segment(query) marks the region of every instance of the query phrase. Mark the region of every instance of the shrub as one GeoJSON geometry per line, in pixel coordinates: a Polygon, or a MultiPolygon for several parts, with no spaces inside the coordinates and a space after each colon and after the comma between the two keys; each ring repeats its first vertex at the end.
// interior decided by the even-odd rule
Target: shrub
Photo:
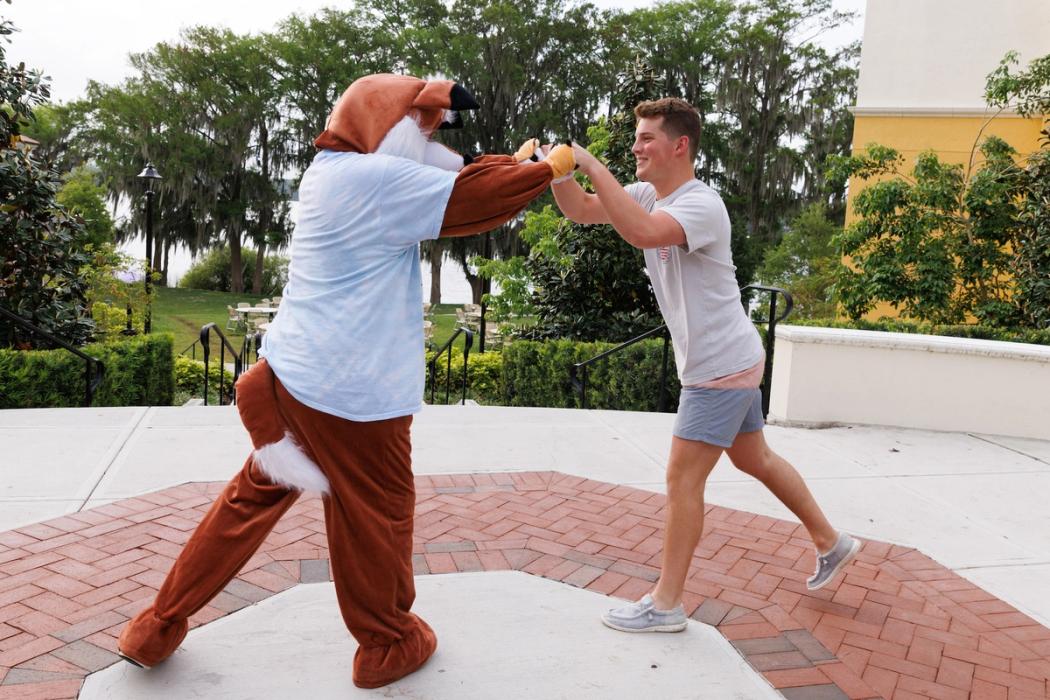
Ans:
{"type": "MultiPolygon", "coordinates": [[[[615,346],[614,343],[555,340],[543,342],[518,340],[505,346],[503,353],[503,377],[507,405],[547,407],[580,407],[580,401],[571,384],[569,371],[573,364],[589,359],[615,346]]],[[[652,339],[642,341],[590,366],[588,380],[588,407],[600,409],[655,411],[657,406],[660,374],[663,357],[663,339],[652,339]]],[[[666,386],[668,411],[676,410],[680,389],[673,357],[669,350],[666,386]]]]}
{"type": "MultiPolygon", "coordinates": [[[[475,353],[469,356],[467,369],[468,387],[467,397],[482,404],[493,405],[502,405],[504,401],[503,368],[503,355],[499,352],[475,353]]],[[[461,385],[463,364],[462,354],[457,353],[453,356],[451,364],[451,376],[448,403],[458,403],[462,397],[461,385]]],[[[443,356],[436,365],[434,403],[445,403],[445,385],[447,373],[447,359],[443,356]]],[[[430,393],[428,384],[426,397],[429,402],[430,393]]]]}
{"type": "MultiPolygon", "coordinates": [[[[168,333],[130,338],[110,343],[86,345],[82,349],[85,353],[101,360],[105,366],[105,375],[94,396],[93,406],[171,405],[174,393],[173,338],[168,333]]],[[[82,405],[85,389],[85,365],[82,359],[65,350],[23,351],[0,348],[0,408],[67,407],[82,405]]]]}
{"type": "MultiPolygon", "coordinates": [[[[80,267],[88,261],[82,250],[87,237],[83,222],[64,209],[55,197],[61,183],[57,174],[30,151],[16,147],[22,130],[32,121],[34,108],[46,102],[50,96],[48,81],[40,72],[26,69],[24,64],[8,65],[5,45],[16,28],[8,21],[0,18],[0,203],[0,305],[52,333],[76,345],[91,339],[93,324],[87,314],[85,284],[79,274],[80,267]]],[[[4,319],[0,319],[0,345],[27,349],[51,347],[48,340],[4,319]]]]}
{"type": "MultiPolygon", "coordinates": [[[[174,365],[175,387],[181,400],[177,403],[183,403],[190,398],[202,398],[204,378],[204,363],[200,361],[181,355],[174,358],[174,365]]],[[[209,392],[208,400],[210,404],[218,403],[218,388],[221,380],[225,388],[223,392],[228,392],[233,383],[233,373],[220,367],[218,363],[211,363],[208,368],[209,392]]]]}
{"type": "MultiPolygon", "coordinates": [[[[189,269],[179,281],[178,287],[227,292],[231,291],[230,263],[230,250],[227,245],[209,251],[189,269]]],[[[265,295],[280,294],[287,281],[288,257],[270,255],[265,258],[261,293],[265,295]]],[[[242,250],[243,279],[249,280],[253,277],[256,256],[252,250],[246,248],[242,250]]]]}
{"type": "Polygon", "coordinates": [[[981,325],[961,325],[935,324],[889,318],[884,318],[876,321],[863,320],[813,319],[792,319],[787,322],[792,325],[829,327],[889,332],[909,333],[1036,344],[1050,345],[1050,329],[1009,328],[981,325]]]}

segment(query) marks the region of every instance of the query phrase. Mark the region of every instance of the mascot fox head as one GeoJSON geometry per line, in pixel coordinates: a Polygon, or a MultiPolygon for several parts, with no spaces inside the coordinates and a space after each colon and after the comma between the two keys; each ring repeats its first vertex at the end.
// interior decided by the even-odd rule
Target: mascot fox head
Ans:
{"type": "Polygon", "coordinates": [[[314,142],[317,148],[362,153],[380,153],[402,157],[450,170],[460,170],[469,159],[430,139],[438,129],[462,127],[459,111],[478,109],[479,105],[469,91],[451,80],[424,80],[407,75],[377,74],[363,77],[353,82],[339,99],[329,117],[326,129],[314,142]]]}

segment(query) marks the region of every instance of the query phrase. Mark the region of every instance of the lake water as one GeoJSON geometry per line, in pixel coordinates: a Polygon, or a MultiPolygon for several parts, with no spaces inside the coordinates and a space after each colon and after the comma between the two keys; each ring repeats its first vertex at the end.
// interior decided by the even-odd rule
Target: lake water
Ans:
{"type": "MultiPolygon", "coordinates": [[[[471,289],[458,263],[446,260],[442,266],[441,281],[441,303],[463,304],[472,302],[471,289]]],[[[194,262],[188,250],[182,247],[171,250],[169,261],[169,283],[174,286],[194,262]]],[[[121,248],[123,252],[134,257],[145,258],[145,241],[141,239],[124,244],[121,248]]],[[[423,279],[424,300],[429,298],[430,282],[430,263],[421,263],[421,271],[423,279]]]]}

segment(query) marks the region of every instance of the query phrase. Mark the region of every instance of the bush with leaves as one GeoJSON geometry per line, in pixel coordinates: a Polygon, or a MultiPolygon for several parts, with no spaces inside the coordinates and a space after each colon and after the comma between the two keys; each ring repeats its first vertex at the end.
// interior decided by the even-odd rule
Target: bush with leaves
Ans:
{"type": "Polygon", "coordinates": [[[1013,305],[1012,246],[1017,234],[1018,169],[1013,159],[1015,151],[998,137],[989,137],[980,147],[985,162],[968,180],[961,165],[943,163],[933,151],[920,154],[909,177],[902,172],[903,159],[896,150],[870,143],[863,154],[832,160],[833,177],[876,180],[852,199],[858,218],[836,238],[842,254],[850,257],[851,264],[840,268],[838,292],[847,316],[857,320],[883,300],[902,312],[905,317],[940,324],[960,323],[972,316],[982,323],[1009,325],[1017,320],[1013,305]]]}
{"type": "MultiPolygon", "coordinates": [[[[954,324],[975,319],[982,325],[1050,328],[1050,134],[1050,120],[1044,128],[1041,149],[1031,154],[1021,155],[999,137],[978,138],[973,149],[984,157],[978,166],[947,165],[931,152],[920,154],[910,177],[901,173],[902,160],[896,151],[872,143],[865,154],[830,159],[830,178],[840,182],[853,175],[862,180],[880,179],[852,199],[859,219],[838,237],[842,253],[851,258],[851,264],[840,269],[839,291],[844,310],[853,319],[859,319],[879,302],[888,302],[909,318],[939,324],[954,324]]],[[[1023,117],[1050,114],[1050,55],[1033,60],[1025,71],[1015,72],[1016,54],[1010,51],[987,78],[985,96],[989,106],[1015,110],[1023,117]]]]}
{"type": "Polygon", "coordinates": [[[937,324],[893,318],[848,320],[827,317],[825,318],[805,318],[793,319],[789,322],[793,325],[915,334],[919,334],[1042,345],[1050,345],[1050,328],[1011,328],[974,324],[937,324]]]}
{"type": "MultiPolygon", "coordinates": [[[[40,72],[27,70],[24,65],[8,66],[4,42],[14,29],[9,21],[0,19],[0,305],[73,344],[82,344],[90,340],[94,327],[87,310],[85,281],[80,274],[80,268],[89,261],[83,250],[88,235],[82,222],[68,214],[56,199],[61,184],[59,176],[19,143],[22,130],[32,119],[32,109],[49,98],[49,89],[40,72]]],[[[12,345],[19,348],[48,347],[48,341],[0,317],[0,347],[12,345]]]]}
{"type": "MultiPolygon", "coordinates": [[[[228,245],[212,249],[195,262],[180,280],[178,286],[184,288],[229,292],[233,290],[230,272],[230,250],[228,245]]],[[[266,295],[280,294],[287,281],[289,261],[287,257],[273,255],[266,256],[263,271],[261,293],[266,295]]],[[[256,262],[256,255],[247,254],[242,256],[244,278],[253,278],[256,262]]]]}
{"type": "MultiPolygon", "coordinates": [[[[179,354],[174,360],[175,404],[183,404],[192,398],[203,398],[205,366],[203,362],[179,354]]],[[[222,383],[224,395],[229,393],[230,389],[233,385],[233,373],[220,367],[218,363],[213,362],[207,367],[208,379],[208,404],[218,404],[218,398],[220,382],[222,383]]]]}
{"type": "Polygon", "coordinates": [[[144,319],[148,300],[156,295],[152,288],[148,297],[142,280],[136,281],[145,271],[144,260],[137,260],[116,250],[112,245],[104,244],[90,251],[90,263],[82,269],[82,274],[88,285],[87,297],[95,327],[95,338],[103,342],[118,339],[128,335],[128,309],[131,309],[131,329],[136,333],[144,333],[144,319]]]}
{"type": "MultiPolygon", "coordinates": [[[[508,405],[564,408],[581,407],[581,402],[570,381],[570,367],[574,364],[587,360],[613,347],[613,343],[585,342],[559,339],[543,341],[516,340],[503,348],[503,379],[508,405]]],[[[663,340],[651,339],[639,342],[591,366],[588,377],[588,407],[598,409],[655,411],[658,402],[664,345],[663,340]]],[[[673,354],[669,352],[666,379],[667,411],[676,411],[680,390],[673,354]]]]}
{"type": "MultiPolygon", "coordinates": [[[[501,405],[505,403],[502,375],[503,371],[503,358],[501,352],[474,352],[469,355],[467,370],[467,398],[484,405],[501,405]]],[[[452,359],[450,371],[444,358],[435,364],[435,376],[428,379],[435,382],[434,403],[445,403],[445,394],[446,378],[451,375],[448,403],[453,404],[458,403],[462,398],[463,357],[461,353],[455,353],[452,359]]],[[[429,385],[425,399],[430,400],[429,385]]]]}
{"type": "MultiPolygon", "coordinates": [[[[1050,149],[1044,149],[1029,159],[1027,166],[1021,174],[1021,187],[1023,194],[1018,218],[1019,226],[1015,263],[1012,268],[1016,279],[1016,292],[1015,299],[1022,324],[1033,328],[1050,329],[1050,149]]],[[[1050,142],[1050,130],[1044,130],[1045,137],[1050,142]]]]}
{"type": "MultiPolygon", "coordinates": [[[[100,360],[105,367],[103,381],[96,391],[92,406],[171,405],[174,393],[173,338],[170,334],[155,334],[124,339],[120,341],[83,346],[85,353],[100,360]]],[[[85,361],[65,350],[17,350],[0,348],[0,408],[68,407],[81,406],[85,392],[85,361]]]]}

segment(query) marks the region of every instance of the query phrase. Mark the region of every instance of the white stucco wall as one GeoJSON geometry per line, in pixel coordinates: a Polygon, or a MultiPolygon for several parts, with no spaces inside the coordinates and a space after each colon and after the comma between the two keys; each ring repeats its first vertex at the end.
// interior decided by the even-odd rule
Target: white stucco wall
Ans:
{"type": "Polygon", "coordinates": [[[859,114],[887,111],[905,114],[918,112],[951,113],[983,112],[986,107],[983,97],[985,79],[1009,49],[1019,52],[1022,66],[1032,59],[1050,54],[1050,0],[867,0],[856,108],[859,114]]]}
{"type": "Polygon", "coordinates": [[[993,434],[1050,439],[1050,347],[1035,345],[908,334],[778,325],[774,361],[769,416],[772,422],[811,425],[850,423],[993,434]]]}

